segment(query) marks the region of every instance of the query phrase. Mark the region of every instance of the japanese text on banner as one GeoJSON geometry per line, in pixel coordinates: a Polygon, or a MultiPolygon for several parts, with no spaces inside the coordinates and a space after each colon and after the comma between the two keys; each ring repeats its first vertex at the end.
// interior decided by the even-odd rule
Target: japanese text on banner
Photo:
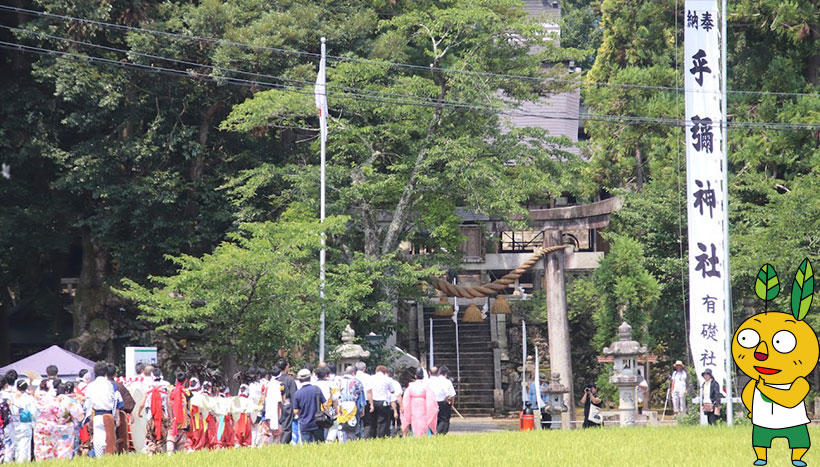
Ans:
{"type": "Polygon", "coordinates": [[[689,250],[689,285],[690,341],[695,368],[700,382],[703,371],[709,368],[720,385],[725,386],[726,340],[725,320],[727,307],[724,285],[726,267],[723,262],[725,248],[723,200],[726,195],[726,188],[723,183],[722,122],[720,83],[720,41],[718,24],[719,14],[716,0],[686,0],[685,5],[684,67],[685,85],[685,123],[687,174],[687,207],[689,250]]]}

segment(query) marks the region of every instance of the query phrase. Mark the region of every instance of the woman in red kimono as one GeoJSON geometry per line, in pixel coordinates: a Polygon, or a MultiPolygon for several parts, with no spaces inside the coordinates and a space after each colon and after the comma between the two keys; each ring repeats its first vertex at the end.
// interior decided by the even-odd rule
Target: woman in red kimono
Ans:
{"type": "Polygon", "coordinates": [[[202,388],[198,378],[192,377],[188,383],[188,389],[191,393],[190,424],[185,447],[189,453],[195,450],[202,449],[201,442],[205,434],[205,421],[199,404],[202,398],[200,392],[202,388]]]}
{"type": "Polygon", "coordinates": [[[194,446],[194,450],[209,449],[217,449],[218,441],[217,435],[218,425],[216,417],[211,406],[216,399],[214,396],[213,387],[211,382],[206,381],[202,385],[202,390],[205,395],[210,398],[211,403],[208,406],[207,416],[203,412],[204,420],[204,427],[203,434],[198,444],[194,446]]]}
{"type": "Polygon", "coordinates": [[[238,403],[236,409],[232,412],[239,415],[234,425],[235,447],[250,447],[252,439],[252,430],[250,413],[246,409],[246,404],[243,404],[248,401],[250,393],[249,387],[246,383],[239,386],[238,396],[242,399],[238,403]]]}
{"type": "Polygon", "coordinates": [[[217,439],[215,449],[230,448],[234,446],[235,440],[233,419],[230,414],[230,408],[231,404],[230,395],[230,389],[226,386],[218,390],[219,396],[216,403],[216,410],[217,430],[216,437],[217,439]]]}

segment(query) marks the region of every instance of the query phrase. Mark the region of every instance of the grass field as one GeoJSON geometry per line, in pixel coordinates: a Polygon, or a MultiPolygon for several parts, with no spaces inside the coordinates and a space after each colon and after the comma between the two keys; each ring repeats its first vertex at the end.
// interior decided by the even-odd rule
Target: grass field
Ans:
{"type": "MultiPolygon", "coordinates": [[[[750,466],[755,459],[751,446],[751,425],[739,427],[646,427],[620,429],[525,432],[504,432],[412,439],[394,439],[359,441],[341,445],[273,446],[262,449],[242,449],[149,457],[133,455],[100,459],[73,460],[70,464],[79,466],[162,465],[177,467],[216,465],[244,467],[261,465],[282,466],[420,466],[481,466],[485,465],[556,466],[590,465],[639,466],[727,466],[731,465],[750,466]]],[[[777,438],[769,452],[769,466],[791,466],[787,441],[777,438]]],[[[810,465],[818,465],[814,459],[820,460],[820,453],[810,450],[803,459],[810,465]]],[[[809,429],[813,439],[820,439],[820,426],[809,429]]]]}

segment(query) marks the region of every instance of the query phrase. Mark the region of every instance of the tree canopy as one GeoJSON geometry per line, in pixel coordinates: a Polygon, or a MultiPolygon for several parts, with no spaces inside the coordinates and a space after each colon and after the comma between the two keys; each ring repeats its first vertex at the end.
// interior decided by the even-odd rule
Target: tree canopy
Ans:
{"type": "MultiPolygon", "coordinates": [[[[585,120],[579,151],[569,151],[570,141],[534,128],[513,128],[509,120],[520,103],[572,88],[567,61],[583,67],[582,100],[589,115],[682,119],[683,109],[682,1],[565,0],[559,44],[545,37],[542,18],[529,17],[518,0],[371,0],[362,2],[229,0],[35,1],[31,9],[48,14],[4,10],[0,40],[31,48],[1,51],[4,114],[0,119],[1,162],[10,166],[11,179],[0,179],[0,282],[0,337],[6,337],[8,318],[23,309],[48,323],[50,339],[66,340],[65,324],[72,321],[75,348],[88,356],[109,356],[117,344],[174,336],[211,342],[202,349],[211,358],[230,348],[248,360],[286,346],[312,349],[316,341],[319,231],[328,232],[328,310],[334,334],[350,321],[362,332],[389,332],[397,303],[429,293],[417,286],[425,277],[459,271],[459,208],[500,218],[515,226],[525,225],[526,202],[570,195],[582,200],[617,194],[625,201],[606,232],[612,250],[596,274],[569,282],[568,293],[577,352],[590,370],[593,355],[613,336],[616,319],[625,315],[656,352],[679,358],[686,354],[686,208],[683,128],[671,124],[613,119],[585,120]],[[318,129],[313,97],[320,37],[327,37],[330,132],[328,144],[328,221],[318,225],[318,129]],[[80,277],[71,315],[63,310],[59,278],[80,277]],[[409,244],[426,255],[406,255],[399,246],[409,244]]],[[[729,130],[730,238],[734,310],[754,294],[750,285],[762,263],[787,272],[804,257],[819,257],[818,132],[735,126],[729,130]]],[[[818,123],[820,115],[818,88],[817,6],[810,1],[745,0],[729,4],[729,117],[736,122],[818,123]]]]}

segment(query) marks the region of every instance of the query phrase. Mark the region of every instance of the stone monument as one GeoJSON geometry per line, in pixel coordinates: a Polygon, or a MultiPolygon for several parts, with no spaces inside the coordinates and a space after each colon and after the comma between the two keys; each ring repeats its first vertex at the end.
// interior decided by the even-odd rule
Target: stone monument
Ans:
{"type": "Polygon", "coordinates": [[[624,321],[618,328],[618,340],[603,349],[604,355],[613,356],[614,372],[610,380],[619,390],[619,413],[621,426],[631,426],[635,424],[636,403],[635,398],[635,388],[639,381],[637,374],[637,358],[647,353],[647,347],[632,339],[632,327],[624,321]]]}
{"type": "Polygon", "coordinates": [[[366,359],[370,356],[370,352],[366,350],[360,345],[354,343],[355,336],[355,332],[349,324],[342,333],[342,343],[333,351],[337,358],[337,370],[339,374],[342,374],[346,366],[354,364],[359,361],[366,359]]]}
{"type": "Polygon", "coordinates": [[[560,383],[560,375],[556,372],[551,372],[550,377],[550,382],[547,388],[548,401],[547,402],[547,411],[551,416],[550,429],[560,428],[565,429],[570,428],[570,419],[568,415],[569,409],[565,403],[564,394],[568,393],[569,389],[564,385],[560,383]],[[560,416],[560,421],[556,419],[560,416]]]}

